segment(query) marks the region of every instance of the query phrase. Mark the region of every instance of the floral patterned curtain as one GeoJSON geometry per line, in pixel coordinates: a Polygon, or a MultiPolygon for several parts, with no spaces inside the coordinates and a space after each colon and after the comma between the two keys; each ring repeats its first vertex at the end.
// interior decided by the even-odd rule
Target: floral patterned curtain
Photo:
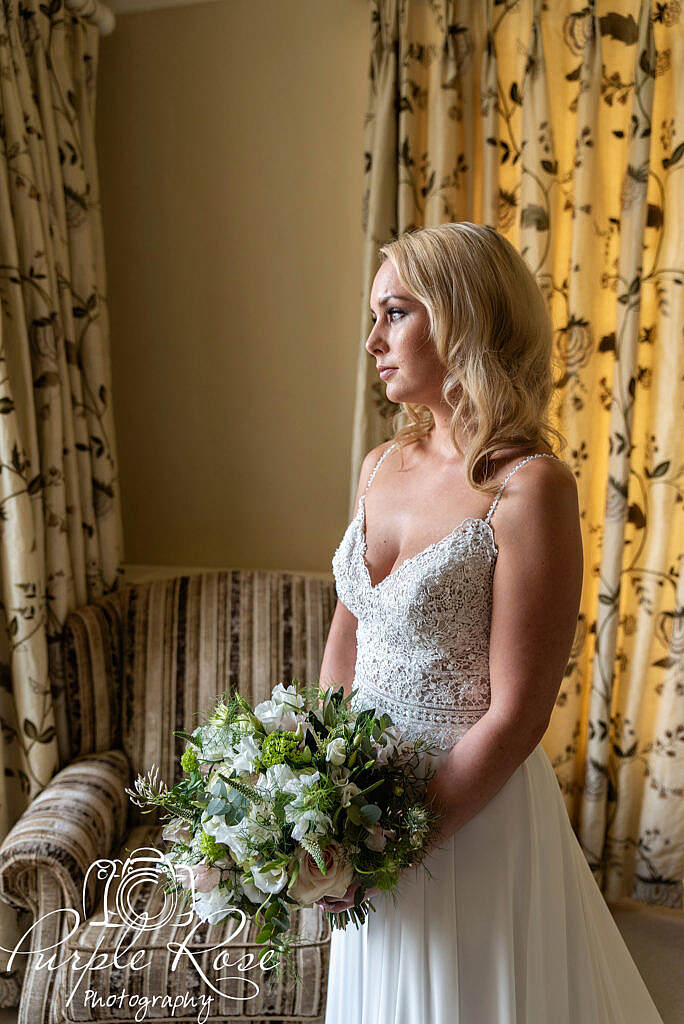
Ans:
{"type": "MultiPolygon", "coordinates": [[[[76,16],[77,0],[66,8],[61,0],[1,0],[0,15],[0,617],[0,842],[29,803],[69,758],[64,676],[60,653],[61,630],[68,612],[116,588],[121,575],[122,531],[112,399],[105,275],[94,141],[95,84],[98,50],[98,19],[111,27],[109,11],[90,0],[92,21],[76,16]]],[[[0,902],[0,944],[11,949],[28,925],[0,902]]],[[[15,1005],[22,968],[0,974],[0,1005],[15,1005]]],[[[0,952],[0,971],[9,957],[0,952]]]]}
{"type": "Polygon", "coordinates": [[[411,228],[462,220],[492,225],[521,251],[548,300],[555,330],[555,349],[564,366],[556,422],[570,443],[561,455],[572,467],[579,486],[585,558],[585,583],[574,646],[544,745],[553,764],[578,838],[603,893],[681,907],[684,870],[684,574],[682,570],[684,477],[683,408],[684,348],[682,343],[684,262],[680,225],[684,215],[684,34],[680,0],[558,0],[371,0],[370,86],[365,145],[364,284],[351,474],[350,515],[362,456],[389,436],[396,406],[388,402],[363,343],[371,329],[368,304],[380,244],[411,228]]]}

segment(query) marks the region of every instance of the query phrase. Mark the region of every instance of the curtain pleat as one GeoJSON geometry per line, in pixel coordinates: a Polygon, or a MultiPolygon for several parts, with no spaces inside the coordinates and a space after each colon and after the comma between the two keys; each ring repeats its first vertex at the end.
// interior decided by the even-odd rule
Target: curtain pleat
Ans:
{"type": "Polygon", "coordinates": [[[684,540],[684,449],[681,426],[684,376],[683,316],[684,256],[679,225],[684,215],[684,32],[680,3],[631,0],[552,4],[532,0],[370,0],[371,70],[365,140],[364,281],[349,499],[351,517],[361,461],[368,450],[391,436],[396,405],[389,403],[364,344],[371,328],[369,304],[379,245],[412,228],[465,219],[493,226],[507,237],[524,256],[548,302],[554,328],[554,355],[564,370],[555,396],[556,424],[569,441],[563,456],[578,481],[585,560],[585,579],[574,644],[544,744],[554,766],[578,839],[604,893],[681,907],[684,870],[684,616],[681,563],[684,540]]]}
{"type": "MultiPolygon", "coordinates": [[[[0,444],[0,784],[0,839],[71,755],[61,643],[63,624],[69,612],[117,588],[122,574],[122,529],[113,410],[105,275],[94,135],[95,85],[99,29],[70,12],[61,1],[5,0],[0,5],[0,444]]],[[[0,902],[0,944],[11,949],[28,924],[0,902]]],[[[0,976],[0,1005],[15,1004],[22,957],[17,968],[0,976]]],[[[9,954],[0,952],[0,965],[6,964],[9,954]]]]}

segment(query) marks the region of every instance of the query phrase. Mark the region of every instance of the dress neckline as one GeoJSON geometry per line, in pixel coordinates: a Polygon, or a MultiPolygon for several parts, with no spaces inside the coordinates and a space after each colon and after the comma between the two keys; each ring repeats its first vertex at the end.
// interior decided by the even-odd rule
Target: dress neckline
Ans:
{"type": "Polygon", "coordinates": [[[437,549],[458,534],[467,525],[480,523],[484,526],[489,538],[495,561],[498,555],[498,548],[495,543],[493,530],[489,521],[503,492],[507,481],[521,466],[536,458],[545,457],[560,461],[553,453],[534,453],[520,460],[503,479],[485,517],[477,516],[468,516],[463,519],[448,533],[402,561],[398,566],[375,584],[372,583],[370,572],[365,556],[367,548],[365,502],[365,495],[382,461],[399,443],[395,441],[385,451],[377,462],[368,480],[364,491],[359,498],[356,518],[359,522],[361,541],[360,559],[369,590],[374,591],[380,589],[387,580],[399,574],[404,567],[414,563],[427,554],[437,549]]]}
{"type": "Polygon", "coordinates": [[[494,534],[491,526],[485,518],[477,516],[467,516],[444,536],[430,543],[425,547],[414,554],[406,558],[394,569],[375,584],[372,583],[370,572],[365,556],[367,547],[365,527],[365,493],[362,493],[359,498],[357,513],[361,539],[360,560],[369,589],[375,591],[382,587],[387,580],[399,574],[404,567],[417,561],[428,553],[437,549],[461,531],[468,523],[481,523],[486,529],[491,540],[495,560],[498,555],[498,549],[494,541],[494,534]]]}

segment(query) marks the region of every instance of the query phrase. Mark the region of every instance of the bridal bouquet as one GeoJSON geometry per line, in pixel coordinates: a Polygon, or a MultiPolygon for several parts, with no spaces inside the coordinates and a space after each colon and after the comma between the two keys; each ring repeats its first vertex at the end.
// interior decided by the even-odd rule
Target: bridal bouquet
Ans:
{"type": "Polygon", "coordinates": [[[168,822],[161,836],[174,845],[166,857],[172,888],[202,920],[214,923],[226,917],[253,918],[262,926],[256,940],[275,956],[289,953],[293,942],[287,938],[291,908],[310,907],[323,897],[341,898],[353,880],[358,883],[354,905],[341,913],[325,913],[332,927],[345,928],[350,920],[357,926],[374,906],[364,895],[372,887],[392,894],[402,870],[420,864],[436,837],[438,816],[425,798],[425,785],[432,776],[423,755],[430,750],[424,738],[406,742],[387,714],[376,716],[374,709],[353,711],[341,685],[337,691],[294,682],[289,687],[278,683],[269,699],[252,708],[240,694],[223,695],[207,718],[193,733],[175,732],[188,742],[181,759],[182,777],[170,790],[159,778],[156,766],[125,792],[146,812],[160,806],[168,822]]]}

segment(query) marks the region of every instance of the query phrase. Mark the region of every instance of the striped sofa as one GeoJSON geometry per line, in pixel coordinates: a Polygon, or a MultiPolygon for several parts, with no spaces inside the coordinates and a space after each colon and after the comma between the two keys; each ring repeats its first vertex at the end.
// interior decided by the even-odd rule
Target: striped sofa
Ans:
{"type": "Polygon", "coordinates": [[[239,929],[234,919],[207,926],[190,920],[135,861],[148,847],[165,851],[158,811],[146,813],[131,802],[123,789],[156,764],[168,785],[179,779],[178,759],[185,745],[173,730],[192,730],[220,692],[239,690],[251,703],[265,700],[276,682],[316,681],[336,599],[334,581],[306,574],[253,570],[228,570],[129,585],[69,615],[63,633],[72,758],[35,799],[0,846],[0,898],[34,916],[18,1019],[21,1024],[64,1024],[79,1021],[324,1021],[330,935],[326,917],[317,907],[293,913],[298,981],[263,969],[256,963],[263,949],[256,944],[257,925],[239,929]]]}

